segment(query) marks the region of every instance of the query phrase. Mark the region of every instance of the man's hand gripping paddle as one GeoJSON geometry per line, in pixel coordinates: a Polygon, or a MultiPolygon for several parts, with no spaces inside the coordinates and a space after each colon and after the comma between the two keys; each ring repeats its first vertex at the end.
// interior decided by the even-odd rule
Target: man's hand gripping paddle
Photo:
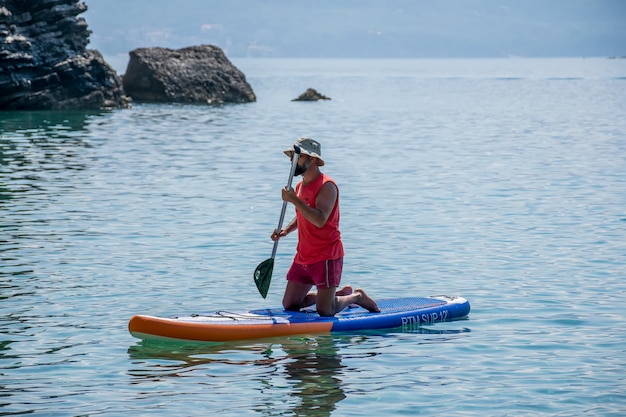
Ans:
{"type": "MultiPolygon", "coordinates": [[[[271,256],[271,257],[258,265],[254,272],[254,281],[259,291],[263,298],[266,298],[270,286],[272,275],[275,257],[279,240],[275,240],[271,256]]],[[[294,155],[293,155],[291,168],[287,184],[287,188],[291,187],[292,182],[296,168],[300,153],[300,148],[296,145],[294,145],[294,155]]],[[[277,230],[279,234],[282,229],[282,226],[286,210],[287,202],[283,201],[282,209],[279,220],[277,230]]]]}

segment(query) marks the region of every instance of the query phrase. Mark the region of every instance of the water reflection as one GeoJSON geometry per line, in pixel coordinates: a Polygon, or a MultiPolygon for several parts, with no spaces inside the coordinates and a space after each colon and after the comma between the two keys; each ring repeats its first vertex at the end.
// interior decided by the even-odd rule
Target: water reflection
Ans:
{"type": "Polygon", "coordinates": [[[57,126],[64,126],[68,129],[78,131],[84,129],[89,118],[108,113],[108,111],[83,111],[78,110],[74,111],[12,111],[0,112],[0,132],[13,132],[33,129],[45,131],[49,130],[54,131],[57,126]]]}
{"type": "Polygon", "coordinates": [[[467,328],[455,329],[440,329],[423,327],[407,332],[396,329],[361,332],[357,334],[346,333],[271,339],[261,341],[205,344],[180,344],[168,342],[139,342],[129,348],[128,352],[134,367],[128,371],[133,385],[142,386],[141,393],[152,392],[162,383],[170,390],[172,384],[184,378],[198,377],[198,384],[208,384],[209,400],[216,409],[215,400],[229,403],[228,407],[240,407],[242,412],[252,409],[261,415],[331,416],[340,402],[359,389],[348,385],[345,375],[357,373],[361,377],[370,378],[369,367],[364,367],[364,361],[369,364],[369,358],[384,354],[386,350],[405,342],[403,338],[410,338],[410,347],[416,344],[444,343],[471,331],[467,328]],[[234,392],[220,388],[224,385],[237,388],[242,392],[255,392],[259,394],[252,398],[239,399],[234,392]],[[409,334],[419,334],[427,336],[417,340],[409,334]]]}
{"type": "Polygon", "coordinates": [[[55,208],[55,201],[76,185],[76,171],[83,171],[87,166],[84,148],[91,147],[87,138],[91,120],[100,117],[104,112],[73,111],[68,112],[38,111],[17,111],[15,112],[0,112],[0,210],[4,210],[3,220],[0,224],[0,276],[5,275],[11,276],[32,273],[32,256],[22,253],[22,249],[35,246],[40,247],[43,240],[58,239],[50,233],[52,220],[62,216],[55,208]]]}
{"type": "MultiPolygon", "coordinates": [[[[54,171],[66,169],[84,169],[84,165],[81,161],[81,148],[88,147],[89,143],[85,139],[85,132],[91,119],[102,114],[101,112],[79,112],[22,111],[18,112],[0,112],[0,174],[9,175],[12,180],[16,179],[15,173],[21,173],[20,178],[35,182],[38,178],[37,172],[49,170],[54,171]]],[[[3,184],[2,195],[0,199],[6,199],[12,184],[3,184]]]]}
{"type": "Polygon", "coordinates": [[[256,389],[262,394],[260,404],[251,406],[263,415],[283,414],[301,416],[330,416],[339,402],[346,398],[341,375],[344,368],[337,344],[340,339],[329,335],[287,338],[265,342],[258,342],[246,345],[236,345],[225,343],[211,345],[177,345],[169,343],[141,342],[129,348],[128,353],[133,361],[154,360],[167,360],[168,363],[149,364],[137,362],[145,366],[140,369],[129,370],[129,374],[134,377],[133,384],[142,384],[148,381],[156,381],[166,377],[179,377],[192,372],[203,366],[209,365],[214,369],[217,365],[242,366],[241,371],[244,375],[233,375],[232,378],[254,380],[258,385],[256,389]],[[284,392],[287,384],[288,391],[284,392]]]}
{"type": "Polygon", "coordinates": [[[346,398],[341,377],[341,372],[344,367],[341,362],[341,357],[332,337],[331,335],[300,339],[302,343],[287,343],[282,345],[282,349],[286,352],[290,359],[284,363],[284,369],[288,381],[293,383],[291,390],[293,395],[300,398],[293,411],[295,416],[330,416],[339,402],[346,398]]]}

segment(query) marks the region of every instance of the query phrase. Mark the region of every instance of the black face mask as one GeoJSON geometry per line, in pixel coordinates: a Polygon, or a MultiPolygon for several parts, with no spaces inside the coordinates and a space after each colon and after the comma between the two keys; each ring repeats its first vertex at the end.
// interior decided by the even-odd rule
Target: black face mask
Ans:
{"type": "Polygon", "coordinates": [[[302,174],[306,172],[310,165],[310,160],[307,160],[304,165],[297,164],[296,167],[294,174],[296,176],[302,175],[302,174]]]}

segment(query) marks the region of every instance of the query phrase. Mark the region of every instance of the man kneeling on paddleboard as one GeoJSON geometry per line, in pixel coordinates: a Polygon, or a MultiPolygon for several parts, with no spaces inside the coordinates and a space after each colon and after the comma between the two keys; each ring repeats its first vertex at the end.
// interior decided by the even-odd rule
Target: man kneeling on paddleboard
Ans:
{"type": "Polygon", "coordinates": [[[296,147],[300,147],[295,173],[302,176],[302,181],[296,185],[295,190],[289,187],[282,188],[282,199],[294,205],[296,210],[296,215],[290,223],[279,231],[275,229],[271,237],[274,242],[298,229],[298,242],[295,258],[287,274],[287,284],[283,299],[283,307],[287,310],[297,310],[315,304],[318,312],[322,316],[333,316],[351,304],[356,304],[372,312],[380,312],[377,303],[361,289],[352,290],[349,285],[338,290],[341,278],[344,252],[339,226],[340,213],[338,188],[334,180],[320,171],[320,167],[325,164],[321,156],[321,144],[311,138],[299,138],[292,147],[284,151],[290,158],[294,157],[296,147]],[[315,284],[318,293],[310,291],[315,284]]]}

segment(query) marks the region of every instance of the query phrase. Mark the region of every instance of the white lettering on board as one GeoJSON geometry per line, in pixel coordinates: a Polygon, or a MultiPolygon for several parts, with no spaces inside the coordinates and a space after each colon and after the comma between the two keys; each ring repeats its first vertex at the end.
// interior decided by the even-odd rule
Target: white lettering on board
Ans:
{"type": "Polygon", "coordinates": [[[410,316],[406,316],[402,317],[402,331],[407,332],[412,331],[418,329],[420,325],[424,325],[433,324],[433,323],[447,321],[449,312],[446,310],[438,312],[426,313],[420,315],[410,316]]]}

